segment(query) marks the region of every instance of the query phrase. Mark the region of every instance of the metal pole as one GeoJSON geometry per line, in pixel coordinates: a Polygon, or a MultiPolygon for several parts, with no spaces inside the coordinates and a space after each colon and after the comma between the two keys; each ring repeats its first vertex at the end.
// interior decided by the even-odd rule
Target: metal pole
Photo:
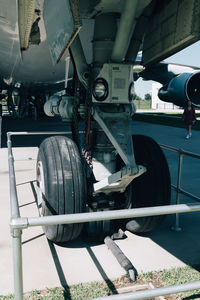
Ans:
{"type": "MultiPolygon", "coordinates": [[[[72,131],[49,131],[47,132],[7,132],[8,139],[10,139],[10,136],[28,135],[55,135],[60,134],[71,135],[72,133],[72,131]]],[[[84,134],[85,132],[83,131],[79,131],[79,134],[84,134]]]]}
{"type": "Polygon", "coordinates": [[[2,116],[0,116],[0,148],[1,148],[2,134],[2,116]]]}
{"type": "Polygon", "coordinates": [[[21,230],[15,230],[15,234],[12,237],[12,243],[13,261],[14,280],[14,299],[17,300],[23,300],[23,288],[22,261],[22,253],[21,234],[21,230]]]}
{"type": "Polygon", "coordinates": [[[76,37],[70,46],[70,47],[77,71],[79,79],[86,88],[88,88],[88,67],[84,52],[82,46],[79,36],[76,36],[76,37]]]}
{"type": "Polygon", "coordinates": [[[124,1],[124,8],[120,18],[120,21],[113,48],[111,56],[111,61],[116,62],[122,62],[125,57],[126,53],[127,45],[129,44],[129,40],[133,27],[133,22],[137,9],[137,4],[138,0],[126,0],[128,1],[124,1]]]}
{"type": "Polygon", "coordinates": [[[127,209],[108,211],[90,212],[86,213],[82,213],[63,215],[58,215],[39,217],[27,217],[29,218],[24,217],[13,219],[11,221],[11,228],[21,229],[21,230],[29,227],[42,226],[62,224],[82,223],[106,220],[112,220],[130,218],[135,218],[147,216],[151,216],[164,215],[178,213],[186,213],[191,212],[200,211],[200,204],[192,203],[187,204],[171,205],[164,206],[150,207],[130,209],[127,209]]]}
{"type": "MultiPolygon", "coordinates": [[[[25,135],[44,135],[59,134],[70,134],[73,132],[69,131],[59,131],[55,132],[53,131],[50,131],[46,132],[7,132],[8,140],[10,139],[10,136],[25,135]]],[[[78,132],[81,133],[83,132],[78,132]]]]}
{"type": "Polygon", "coordinates": [[[145,299],[149,298],[151,299],[154,297],[167,295],[174,294],[181,292],[189,291],[191,290],[200,289],[200,281],[195,281],[197,282],[193,282],[179,285],[165,287],[161,288],[157,288],[150,290],[134,292],[135,293],[129,293],[118,295],[109,296],[97,298],[93,299],[95,300],[128,300],[145,299]]]}
{"type": "MultiPolygon", "coordinates": [[[[198,202],[200,202],[200,198],[188,192],[187,192],[184,190],[180,188],[179,189],[179,193],[180,193],[198,202]]],[[[173,190],[177,191],[177,187],[172,184],[171,187],[173,190]]]]}
{"type": "MultiPolygon", "coordinates": [[[[177,183],[176,200],[176,204],[179,204],[180,202],[180,192],[181,182],[182,166],[183,157],[182,150],[179,150],[179,155],[178,172],[177,183]]],[[[175,226],[172,227],[172,230],[177,231],[177,232],[182,230],[182,229],[179,224],[179,214],[177,213],[176,215],[175,226]]]]}
{"type": "MultiPolygon", "coordinates": [[[[23,300],[23,284],[22,263],[22,252],[21,235],[22,231],[18,229],[11,228],[12,241],[13,263],[14,287],[15,300],[23,300]]],[[[10,189],[10,195],[11,217],[11,225],[14,218],[20,218],[19,206],[16,187],[16,183],[14,167],[14,156],[13,158],[11,139],[9,134],[7,134],[8,140],[7,138],[8,154],[9,173],[10,189]]]]}
{"type": "Polygon", "coordinates": [[[10,200],[11,214],[11,218],[16,218],[20,217],[19,206],[17,195],[16,184],[15,174],[14,167],[14,159],[12,151],[12,146],[10,136],[11,135],[7,134],[8,139],[7,137],[8,155],[9,174],[10,192],[10,200]]]}
{"type": "Polygon", "coordinates": [[[160,147],[166,149],[166,150],[170,150],[174,152],[181,153],[181,154],[189,156],[195,158],[200,159],[200,155],[198,154],[187,151],[182,150],[184,149],[179,149],[169,146],[163,145],[165,144],[160,144],[160,147]]]}
{"type": "Polygon", "coordinates": [[[0,149],[2,146],[2,116],[0,116],[0,149]]]}

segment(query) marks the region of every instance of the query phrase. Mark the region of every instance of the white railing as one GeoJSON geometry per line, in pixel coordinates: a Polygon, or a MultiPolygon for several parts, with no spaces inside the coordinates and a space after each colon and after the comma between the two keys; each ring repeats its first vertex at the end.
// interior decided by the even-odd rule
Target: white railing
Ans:
{"type": "MultiPolygon", "coordinates": [[[[164,215],[171,214],[176,214],[176,226],[178,229],[179,225],[178,214],[181,213],[200,211],[200,204],[193,203],[183,204],[179,204],[179,194],[182,193],[190,197],[195,200],[200,201],[199,198],[181,189],[180,185],[181,183],[182,160],[183,154],[200,159],[200,155],[181,150],[163,145],[159,145],[163,148],[168,150],[177,152],[179,155],[179,161],[177,187],[173,186],[171,187],[177,191],[176,204],[173,205],[139,208],[97,212],[63,215],[36,217],[21,217],[19,207],[16,184],[14,164],[14,159],[12,149],[11,136],[16,135],[40,135],[71,134],[71,132],[8,132],[7,135],[8,157],[9,169],[10,195],[11,217],[10,225],[12,238],[13,260],[14,282],[14,290],[15,300],[23,300],[23,285],[22,262],[22,246],[21,235],[23,230],[30,227],[37,226],[78,223],[87,222],[118,219],[133,218],[148,216],[164,215]]],[[[102,298],[98,298],[98,300],[109,299],[114,300],[118,300],[144,299],[152,297],[177,293],[196,289],[200,289],[200,281],[171,286],[144,291],[119,295],[108,296],[102,298]]]]}

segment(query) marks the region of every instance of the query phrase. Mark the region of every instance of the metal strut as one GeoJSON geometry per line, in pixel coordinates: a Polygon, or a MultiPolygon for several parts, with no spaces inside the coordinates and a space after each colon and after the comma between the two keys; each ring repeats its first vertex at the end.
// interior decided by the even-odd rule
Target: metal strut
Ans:
{"type": "Polygon", "coordinates": [[[108,193],[117,191],[124,192],[126,188],[130,183],[133,179],[143,174],[146,170],[145,166],[137,165],[135,159],[133,146],[131,128],[131,124],[132,106],[127,104],[128,105],[123,105],[123,111],[113,111],[107,112],[103,111],[99,105],[93,105],[93,117],[103,130],[112,144],[113,145],[125,164],[123,168],[117,172],[105,178],[94,184],[94,195],[100,192],[108,193]]]}

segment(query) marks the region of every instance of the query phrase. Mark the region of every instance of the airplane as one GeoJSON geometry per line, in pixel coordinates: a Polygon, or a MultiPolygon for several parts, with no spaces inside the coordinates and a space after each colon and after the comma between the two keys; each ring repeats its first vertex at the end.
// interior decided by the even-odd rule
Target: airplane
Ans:
{"type": "MultiPolygon", "coordinates": [[[[169,170],[165,156],[156,141],[146,136],[133,134],[135,126],[131,119],[136,110],[132,101],[134,90],[134,78],[138,76],[148,79],[160,81],[163,85],[158,95],[165,101],[169,101],[184,107],[189,99],[198,106],[199,100],[200,73],[196,68],[167,65],[160,62],[164,59],[199,40],[199,8],[200,0],[92,0],[47,0],[2,0],[0,7],[0,62],[1,88],[14,89],[20,86],[20,97],[26,101],[27,95],[36,96],[41,95],[50,96],[44,106],[45,113],[49,116],[59,115],[72,126],[72,139],[64,136],[53,136],[44,140],[40,145],[37,162],[37,194],[40,213],[44,216],[59,214],[66,214],[165,205],[170,203],[171,186],[169,170]],[[136,76],[133,66],[137,64],[137,54],[142,51],[142,65],[144,69],[136,76]],[[66,91],[60,97],[57,91],[66,91]]],[[[134,233],[148,232],[158,227],[164,216],[153,216],[125,220],[93,222],[86,227],[87,235],[104,236],[114,228],[121,226],[134,233]]],[[[54,242],[66,242],[78,237],[84,229],[82,224],[43,226],[48,239],[54,242]]]]}
{"type": "Polygon", "coordinates": [[[160,62],[155,64],[149,68],[148,67],[138,73],[136,80],[140,77],[144,80],[153,80],[158,82],[162,84],[162,87],[159,89],[158,94],[159,99],[165,102],[171,102],[178,106],[183,107],[185,106],[185,99],[190,99],[194,106],[199,107],[200,91],[199,82],[200,76],[198,67],[186,65],[170,63],[160,62]]]}

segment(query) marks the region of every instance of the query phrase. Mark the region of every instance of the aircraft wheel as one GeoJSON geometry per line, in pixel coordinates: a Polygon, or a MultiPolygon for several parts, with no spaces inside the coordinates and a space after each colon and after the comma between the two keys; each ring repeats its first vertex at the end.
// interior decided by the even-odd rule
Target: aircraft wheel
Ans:
{"type": "MultiPolygon", "coordinates": [[[[85,176],[79,152],[77,146],[71,139],[61,136],[52,136],[54,137],[46,138],[41,144],[39,150],[37,161],[37,195],[40,214],[44,216],[79,213],[83,212],[85,208],[86,185],[85,176]]],[[[66,242],[74,239],[78,237],[82,230],[84,224],[67,224],[65,225],[58,225],[44,226],[43,229],[48,239],[54,242],[66,242]]]]}
{"type": "MultiPolygon", "coordinates": [[[[140,135],[133,135],[133,141],[135,157],[137,164],[143,165],[147,168],[147,172],[132,181],[127,191],[129,196],[131,208],[148,207],[154,206],[169,205],[171,196],[171,183],[169,170],[167,162],[163,152],[158,144],[151,138],[146,136],[140,135]]],[[[126,223],[126,229],[134,233],[143,233],[148,232],[158,227],[163,220],[165,216],[153,216],[149,217],[145,217],[137,218],[130,220],[126,223]]]]}

